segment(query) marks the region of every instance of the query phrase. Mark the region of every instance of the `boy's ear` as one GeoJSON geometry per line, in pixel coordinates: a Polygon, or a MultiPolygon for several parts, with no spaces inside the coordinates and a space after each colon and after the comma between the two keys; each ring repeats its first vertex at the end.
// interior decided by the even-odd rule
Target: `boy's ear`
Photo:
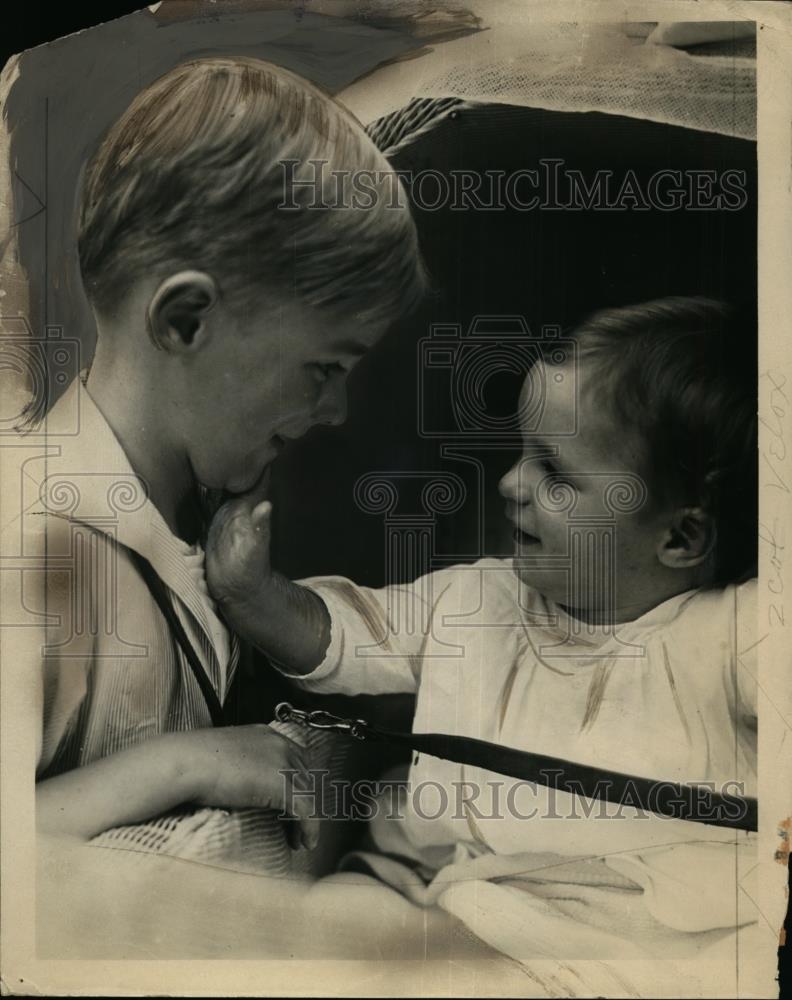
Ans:
{"type": "Polygon", "coordinates": [[[158,350],[181,351],[200,346],[204,338],[206,316],[218,300],[218,290],[214,279],[205,272],[186,270],[172,275],[162,281],[154,292],[148,306],[146,319],[149,335],[158,350]]]}
{"type": "Polygon", "coordinates": [[[715,524],[710,514],[700,507],[681,508],[675,512],[670,526],[663,534],[657,548],[658,559],[666,567],[678,569],[691,568],[701,565],[709,556],[714,549],[716,538],[715,524]]]}

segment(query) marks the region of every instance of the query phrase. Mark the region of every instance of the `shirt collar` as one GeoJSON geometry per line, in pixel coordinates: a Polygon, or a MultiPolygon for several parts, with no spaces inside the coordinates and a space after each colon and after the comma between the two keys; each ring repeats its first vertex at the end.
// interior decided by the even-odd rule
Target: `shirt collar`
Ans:
{"type": "Polygon", "coordinates": [[[39,426],[26,434],[27,440],[40,438],[47,452],[37,460],[26,463],[26,491],[31,490],[35,495],[25,509],[32,513],[49,513],[82,523],[146,557],[165,584],[178,595],[207,634],[211,635],[205,600],[184,557],[196,550],[173,534],[159,511],[150,500],[147,484],[133,469],[120,442],[84,384],[86,373],[81,373],[52,408],[39,426]]]}
{"type": "Polygon", "coordinates": [[[635,619],[609,625],[595,625],[573,618],[564,608],[538,592],[532,590],[534,596],[527,611],[520,603],[524,623],[535,626],[539,625],[557,638],[572,639],[576,645],[595,648],[601,656],[612,642],[623,645],[625,650],[635,642],[646,642],[650,633],[673,622],[700,593],[695,589],[682,592],[662,602],[635,619]]]}

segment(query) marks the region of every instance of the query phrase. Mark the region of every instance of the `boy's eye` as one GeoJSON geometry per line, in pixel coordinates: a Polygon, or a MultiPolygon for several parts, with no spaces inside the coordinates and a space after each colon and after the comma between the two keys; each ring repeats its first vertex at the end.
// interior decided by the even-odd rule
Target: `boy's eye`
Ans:
{"type": "Polygon", "coordinates": [[[344,374],[346,370],[340,363],[334,362],[332,363],[313,363],[312,368],[318,381],[323,382],[327,380],[331,375],[338,374],[344,374]]]}

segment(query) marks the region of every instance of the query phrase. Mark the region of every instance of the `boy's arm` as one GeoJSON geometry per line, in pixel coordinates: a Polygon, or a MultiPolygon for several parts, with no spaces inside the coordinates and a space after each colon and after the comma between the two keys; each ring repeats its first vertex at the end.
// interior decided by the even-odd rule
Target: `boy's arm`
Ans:
{"type": "Polygon", "coordinates": [[[286,804],[299,813],[301,843],[314,847],[318,836],[317,822],[304,807],[303,796],[290,794],[292,780],[294,789],[309,787],[302,748],[265,725],[174,732],[156,737],[60,775],[40,781],[36,787],[36,823],[38,832],[87,840],[112,827],[146,821],[185,803],[226,808],[283,808],[286,804]]]}
{"type": "Polygon", "coordinates": [[[194,734],[179,733],[157,737],[89,764],[38,782],[36,788],[36,826],[41,833],[88,839],[112,827],[146,820],[199,796],[201,776],[190,757],[185,736],[192,738],[194,734]]]}
{"type": "MultiPolygon", "coordinates": [[[[78,634],[72,630],[72,606],[79,602],[89,620],[106,620],[93,603],[91,582],[84,574],[63,571],[54,560],[49,566],[42,556],[47,539],[53,551],[62,551],[60,531],[68,530],[68,523],[57,518],[54,526],[36,517],[25,537],[30,569],[7,568],[0,575],[0,633],[4,698],[2,735],[3,755],[23,768],[36,761],[36,825],[42,833],[86,840],[114,826],[148,820],[186,802],[225,808],[282,807],[298,812],[299,823],[286,828],[289,835],[301,834],[303,844],[315,841],[318,825],[292,790],[309,785],[303,749],[266,725],[193,730],[158,736],[51,778],[42,777],[51,766],[90,689],[90,677],[95,651],[90,629],[78,634]]],[[[1,537],[0,552],[11,556],[20,549],[19,528],[14,538],[1,537]]],[[[12,806],[7,789],[3,790],[3,806],[12,806]]]]}
{"type": "Polygon", "coordinates": [[[266,652],[284,673],[319,692],[384,693],[415,691],[418,669],[429,626],[429,608],[420,582],[377,590],[357,585],[341,577],[315,578],[296,584],[270,568],[269,554],[271,503],[241,498],[227,503],[214,517],[206,544],[206,574],[208,586],[230,627],[266,652]],[[401,621],[401,630],[393,626],[401,621]]]}

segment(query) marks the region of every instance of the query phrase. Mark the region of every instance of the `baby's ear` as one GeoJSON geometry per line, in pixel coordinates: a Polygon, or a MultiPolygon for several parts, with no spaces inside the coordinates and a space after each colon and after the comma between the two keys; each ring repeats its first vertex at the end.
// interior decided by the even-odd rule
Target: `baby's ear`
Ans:
{"type": "Polygon", "coordinates": [[[657,555],[660,562],[669,568],[682,569],[697,567],[706,561],[714,549],[716,538],[715,524],[711,515],[701,507],[680,508],[675,512],[670,526],[663,534],[658,544],[657,555]]]}
{"type": "Polygon", "coordinates": [[[218,292],[214,278],[200,271],[185,270],[172,275],[162,281],[154,292],[148,306],[146,320],[149,334],[157,349],[175,351],[196,348],[202,340],[201,334],[205,328],[205,316],[217,302],[218,292]]]}

